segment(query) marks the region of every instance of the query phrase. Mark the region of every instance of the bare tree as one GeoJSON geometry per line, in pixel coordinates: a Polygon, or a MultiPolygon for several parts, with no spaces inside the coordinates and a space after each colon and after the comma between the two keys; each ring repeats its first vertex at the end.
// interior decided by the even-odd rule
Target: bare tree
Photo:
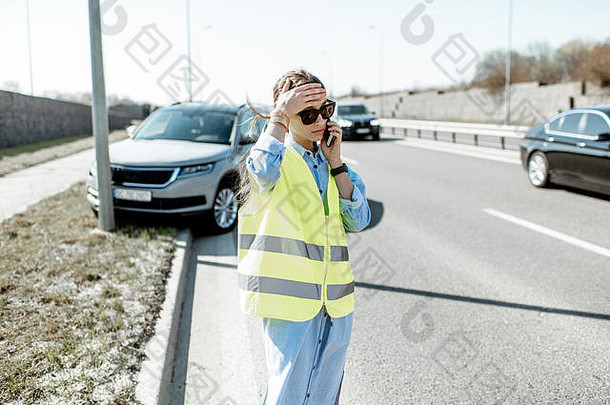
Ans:
{"type": "Polygon", "coordinates": [[[601,87],[610,87],[610,42],[606,42],[595,46],[588,55],[586,61],[581,65],[582,67],[577,74],[582,75],[583,80],[598,81],[601,87]]]}
{"type": "MultiPolygon", "coordinates": [[[[505,64],[506,58],[506,50],[494,50],[484,54],[481,59],[477,64],[475,75],[469,86],[478,86],[486,88],[493,93],[497,93],[504,90],[506,66],[505,64]]],[[[511,83],[518,83],[532,80],[531,67],[531,61],[514,50],[511,54],[511,83]]]]}
{"type": "Polygon", "coordinates": [[[561,70],[562,76],[562,80],[583,80],[584,72],[584,65],[593,47],[593,43],[579,39],[577,40],[573,40],[562,45],[556,50],[555,57],[555,62],[561,70]]]}
{"type": "Polygon", "coordinates": [[[526,57],[530,65],[531,73],[531,79],[544,83],[551,84],[560,82],[562,78],[562,70],[555,61],[555,52],[551,45],[547,42],[535,42],[528,45],[528,51],[526,57]]]}
{"type": "MultiPolygon", "coordinates": [[[[602,87],[610,87],[610,37],[605,41],[597,44],[581,40],[574,40],[564,44],[555,51],[548,42],[535,42],[528,45],[527,51],[522,54],[515,51],[511,53],[511,83],[517,83],[535,80],[549,84],[570,80],[587,80],[598,81],[602,87]]],[[[493,94],[501,93],[505,84],[505,66],[506,50],[496,49],[484,54],[477,64],[475,75],[468,87],[476,86],[486,88],[493,94]]]]}

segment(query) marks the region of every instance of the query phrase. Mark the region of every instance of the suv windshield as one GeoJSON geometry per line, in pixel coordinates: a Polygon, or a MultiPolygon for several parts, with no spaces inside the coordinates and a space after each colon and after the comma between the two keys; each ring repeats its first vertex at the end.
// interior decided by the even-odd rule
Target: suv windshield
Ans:
{"type": "Polygon", "coordinates": [[[350,106],[339,106],[338,109],[338,114],[341,115],[351,115],[368,114],[368,111],[364,105],[352,105],[350,106]]]}
{"type": "Polygon", "coordinates": [[[164,139],[183,140],[195,142],[210,143],[230,144],[230,138],[235,118],[235,114],[217,111],[193,111],[172,109],[158,112],[150,117],[135,134],[133,139],[141,140],[148,139],[164,139]]]}

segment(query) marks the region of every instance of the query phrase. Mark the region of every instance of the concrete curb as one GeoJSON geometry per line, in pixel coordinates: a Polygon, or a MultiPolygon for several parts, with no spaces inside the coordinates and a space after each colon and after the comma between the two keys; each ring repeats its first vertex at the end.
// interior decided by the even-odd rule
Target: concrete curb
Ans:
{"type": "Polygon", "coordinates": [[[189,228],[180,230],[175,244],[176,250],[166,287],[166,296],[155,329],[155,333],[147,343],[145,349],[146,358],[143,362],[137,377],[136,400],[145,405],[166,405],[168,401],[168,394],[170,383],[182,303],[185,278],[191,262],[192,243],[193,235],[189,228]]]}

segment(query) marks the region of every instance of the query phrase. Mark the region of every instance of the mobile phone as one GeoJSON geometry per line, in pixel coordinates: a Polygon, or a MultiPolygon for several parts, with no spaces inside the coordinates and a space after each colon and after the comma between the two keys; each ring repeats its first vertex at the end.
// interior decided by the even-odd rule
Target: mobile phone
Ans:
{"type": "Polygon", "coordinates": [[[324,130],[323,136],[323,140],[327,141],[326,142],[327,147],[331,147],[334,142],[335,138],[335,136],[331,134],[330,133],[328,123],[327,121],[325,132],[324,130]]]}

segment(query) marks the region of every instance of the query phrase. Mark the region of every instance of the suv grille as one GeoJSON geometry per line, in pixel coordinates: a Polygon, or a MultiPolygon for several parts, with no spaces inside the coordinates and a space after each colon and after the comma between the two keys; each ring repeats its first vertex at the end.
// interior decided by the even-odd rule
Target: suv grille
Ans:
{"type": "Polygon", "coordinates": [[[150,169],[144,168],[140,169],[111,166],[112,181],[116,184],[123,184],[128,183],[152,185],[164,185],[170,181],[176,169],[150,169]]]}
{"type": "Polygon", "coordinates": [[[355,129],[358,128],[368,128],[372,125],[370,125],[370,120],[362,122],[354,122],[353,126],[355,129]]]}

